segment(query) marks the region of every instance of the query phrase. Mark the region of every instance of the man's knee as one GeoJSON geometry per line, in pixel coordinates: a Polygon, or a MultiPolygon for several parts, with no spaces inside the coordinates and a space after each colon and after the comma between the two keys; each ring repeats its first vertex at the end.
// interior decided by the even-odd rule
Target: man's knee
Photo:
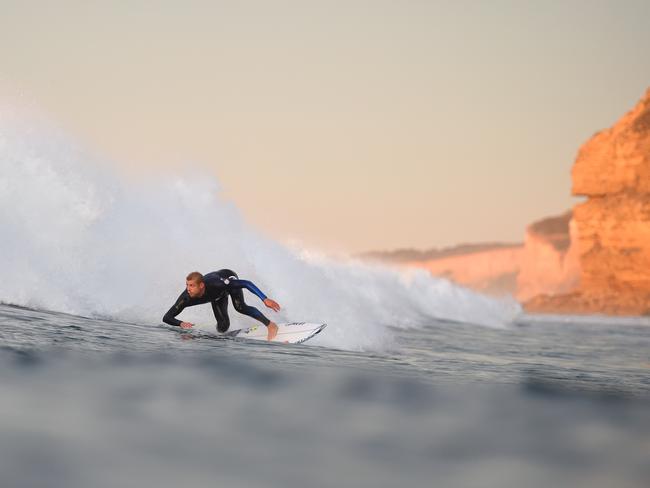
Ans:
{"type": "Polygon", "coordinates": [[[233,306],[237,312],[241,313],[245,313],[247,311],[248,307],[244,301],[237,299],[233,299],[233,306]]]}
{"type": "Polygon", "coordinates": [[[217,324],[217,328],[218,332],[222,333],[226,332],[229,328],[230,323],[228,318],[228,320],[223,320],[218,322],[217,324]]]}

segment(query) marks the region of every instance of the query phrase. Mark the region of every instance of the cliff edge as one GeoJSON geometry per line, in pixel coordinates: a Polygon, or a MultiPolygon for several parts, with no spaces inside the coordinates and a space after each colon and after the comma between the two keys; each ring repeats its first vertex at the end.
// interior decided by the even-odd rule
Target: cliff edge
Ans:
{"type": "Polygon", "coordinates": [[[573,195],[587,197],[586,201],[576,206],[573,211],[571,243],[579,263],[580,275],[579,284],[573,292],[555,296],[539,295],[525,303],[526,310],[532,312],[585,313],[601,313],[619,315],[650,315],[650,88],[638,104],[612,127],[596,134],[581,147],[572,170],[573,195]]]}

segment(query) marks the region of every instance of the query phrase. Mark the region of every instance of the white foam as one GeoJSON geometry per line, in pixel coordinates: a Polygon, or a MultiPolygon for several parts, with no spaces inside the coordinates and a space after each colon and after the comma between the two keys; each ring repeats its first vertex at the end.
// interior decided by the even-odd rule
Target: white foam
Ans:
{"type": "MultiPolygon", "coordinates": [[[[250,279],[284,307],[280,314],[273,314],[251,294],[248,301],[276,321],[327,321],[328,331],[314,340],[319,344],[350,349],[383,349],[391,345],[390,326],[412,327],[430,324],[436,316],[490,326],[504,326],[520,311],[514,300],[493,300],[416,270],[407,274],[388,268],[344,260],[337,260],[284,246],[261,235],[244,221],[236,207],[219,197],[219,188],[214,178],[195,169],[180,175],[154,175],[145,183],[128,182],[96,157],[79,148],[65,136],[4,110],[0,111],[0,261],[0,301],[83,315],[103,315],[125,320],[156,324],[183,288],[185,274],[193,269],[205,272],[221,268],[235,268],[242,278],[250,279]]],[[[186,309],[181,318],[208,324],[215,323],[209,306],[186,309]]],[[[249,326],[251,321],[234,312],[231,316],[233,327],[249,326]]]]}

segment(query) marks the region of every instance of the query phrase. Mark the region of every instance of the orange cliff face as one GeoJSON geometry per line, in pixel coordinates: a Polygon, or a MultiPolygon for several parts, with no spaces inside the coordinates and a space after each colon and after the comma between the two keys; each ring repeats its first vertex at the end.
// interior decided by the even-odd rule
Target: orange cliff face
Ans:
{"type": "Polygon", "coordinates": [[[432,275],[447,278],[459,284],[483,293],[497,296],[512,295],[522,302],[540,294],[554,295],[571,291],[577,287],[580,277],[576,246],[571,244],[575,227],[571,211],[560,216],[552,217],[533,223],[528,227],[524,245],[475,245],[475,248],[461,249],[448,255],[434,255],[426,259],[403,259],[401,265],[427,269],[432,275]]]}
{"type": "Polygon", "coordinates": [[[545,219],[531,224],[527,229],[524,247],[525,251],[520,272],[517,279],[517,291],[516,296],[518,300],[525,301],[540,294],[546,294],[553,295],[572,291],[578,286],[579,278],[579,265],[576,247],[572,245],[572,235],[575,235],[575,223],[572,217],[572,212],[570,211],[562,215],[545,219]]]}
{"type": "Polygon", "coordinates": [[[435,276],[445,278],[461,285],[488,295],[499,296],[512,295],[522,302],[540,293],[556,294],[566,292],[576,287],[579,278],[578,265],[574,246],[570,246],[571,211],[561,216],[548,218],[532,224],[527,231],[525,244],[484,243],[480,244],[467,244],[440,250],[419,251],[406,249],[390,252],[372,252],[358,256],[363,259],[382,262],[404,267],[425,269],[435,276]]]}
{"type": "Polygon", "coordinates": [[[424,251],[405,249],[389,252],[371,252],[358,256],[366,260],[383,262],[401,267],[420,268],[427,270],[433,275],[451,280],[459,284],[484,293],[498,296],[509,295],[515,295],[517,278],[520,270],[524,249],[522,245],[517,243],[483,243],[479,244],[465,244],[443,249],[431,249],[424,251]]]}
{"type": "Polygon", "coordinates": [[[469,288],[488,294],[497,295],[515,294],[517,277],[520,271],[524,250],[521,245],[511,245],[513,246],[502,247],[425,260],[413,260],[405,262],[404,266],[427,269],[432,275],[446,278],[469,288]]]}
{"type": "Polygon", "coordinates": [[[587,201],[574,207],[572,246],[579,262],[580,284],[573,293],[555,296],[537,296],[525,304],[526,309],[533,312],[600,313],[623,315],[650,314],[650,88],[641,101],[611,128],[597,133],[581,148],[573,168],[573,195],[587,197],[587,201]]]}

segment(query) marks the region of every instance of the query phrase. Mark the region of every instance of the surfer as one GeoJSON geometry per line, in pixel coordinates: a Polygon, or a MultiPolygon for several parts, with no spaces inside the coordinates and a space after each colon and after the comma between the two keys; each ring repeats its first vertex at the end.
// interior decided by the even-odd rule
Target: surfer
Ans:
{"type": "Polygon", "coordinates": [[[175,318],[179,314],[187,307],[210,302],[217,322],[217,330],[222,333],[228,330],[230,323],[228,312],[228,296],[232,298],[233,306],[238,312],[249,316],[261,322],[267,327],[268,333],[267,340],[272,340],[277,334],[278,326],[267,318],[257,309],[244,303],[243,288],[247,289],[259,297],[267,307],[277,312],[281,309],[279,304],[265,295],[256,285],[249,281],[240,279],[234,271],[225,269],[203,275],[196,271],[188,274],[186,278],[186,288],[180,295],[175,303],[163,317],[163,322],[186,329],[191,328],[194,324],[181,321],[175,318]]]}

